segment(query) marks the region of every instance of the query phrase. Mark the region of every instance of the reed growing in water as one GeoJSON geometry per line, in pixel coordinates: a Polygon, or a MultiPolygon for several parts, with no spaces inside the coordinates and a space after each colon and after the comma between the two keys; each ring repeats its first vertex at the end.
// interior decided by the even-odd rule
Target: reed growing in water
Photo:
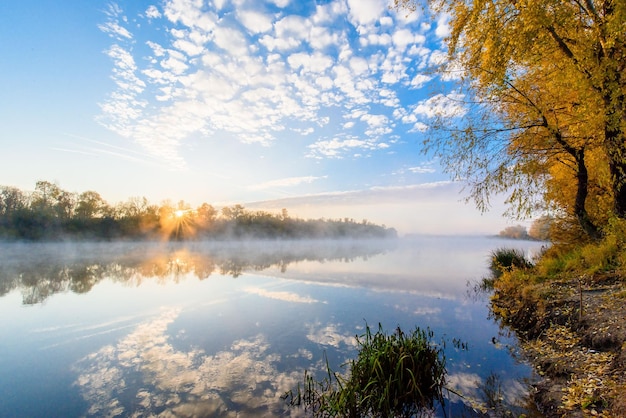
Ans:
{"type": "Polygon", "coordinates": [[[327,362],[327,375],[319,382],[306,372],[303,386],[298,385],[297,392],[289,391],[284,396],[291,406],[304,406],[305,410],[315,417],[414,417],[433,409],[435,402],[444,403],[443,393],[446,372],[443,348],[432,343],[433,333],[416,327],[411,333],[405,333],[398,327],[393,334],[386,334],[379,323],[379,330],[374,334],[368,325],[364,334],[356,337],[359,350],[358,359],[348,362],[349,369],[347,377],[332,371],[327,362]]]}

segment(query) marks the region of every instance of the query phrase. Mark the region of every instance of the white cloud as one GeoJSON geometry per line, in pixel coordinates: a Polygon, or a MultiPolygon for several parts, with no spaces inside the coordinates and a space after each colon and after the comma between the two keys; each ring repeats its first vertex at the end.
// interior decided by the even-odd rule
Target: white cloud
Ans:
{"type": "Polygon", "coordinates": [[[164,2],[164,14],[171,23],[179,23],[189,28],[201,30],[205,32],[209,32],[213,29],[218,26],[218,18],[216,14],[212,12],[203,10],[203,1],[193,0],[172,0],[164,2]]]}
{"type": "Polygon", "coordinates": [[[322,2],[316,2],[316,9],[314,15],[313,13],[312,22],[318,25],[322,25],[326,24],[331,23],[336,19],[342,17],[348,13],[348,8],[347,4],[343,1],[334,1],[323,4],[319,4],[322,2]]]}
{"type": "Polygon", "coordinates": [[[380,24],[383,26],[393,26],[394,22],[392,18],[389,16],[385,16],[380,19],[380,24]]]}
{"type": "Polygon", "coordinates": [[[416,43],[423,43],[426,39],[422,36],[417,36],[411,31],[407,29],[398,29],[392,36],[393,44],[402,51],[406,49],[408,45],[416,43]]]}
{"type": "Polygon", "coordinates": [[[310,20],[298,15],[288,15],[279,20],[274,24],[276,36],[279,38],[283,38],[290,37],[301,40],[305,39],[308,32],[312,24],[310,20]]]}
{"type": "Polygon", "coordinates": [[[429,130],[429,126],[422,122],[416,122],[413,126],[413,128],[408,132],[425,132],[429,130]]]}
{"type": "Polygon", "coordinates": [[[442,65],[446,63],[448,59],[448,56],[446,52],[440,50],[436,50],[431,53],[429,60],[429,65],[437,67],[442,65]]]}
{"type": "Polygon", "coordinates": [[[105,11],[108,20],[103,24],[98,25],[98,28],[102,31],[119,40],[124,39],[128,40],[133,38],[132,34],[125,28],[119,22],[127,23],[127,20],[123,13],[122,9],[115,3],[111,3],[105,11]]]}
{"type": "Polygon", "coordinates": [[[366,114],[361,117],[361,120],[365,121],[368,125],[369,127],[374,128],[379,128],[385,126],[389,123],[389,119],[384,115],[378,115],[366,114]]]}
{"type": "Polygon", "coordinates": [[[113,37],[131,39],[132,35],[127,29],[121,26],[116,22],[108,22],[99,26],[99,29],[106,33],[110,34],[113,37]]]}
{"type": "Polygon", "coordinates": [[[229,0],[213,0],[213,2],[217,10],[222,10],[227,2],[229,0]]]}
{"type": "Polygon", "coordinates": [[[348,0],[350,18],[358,25],[366,25],[371,24],[383,16],[387,8],[388,3],[384,0],[348,0]]]}
{"type": "Polygon", "coordinates": [[[301,184],[306,183],[310,184],[318,180],[324,179],[327,177],[325,176],[320,177],[316,176],[305,176],[301,177],[292,177],[274,180],[251,186],[250,188],[254,190],[266,189],[278,187],[292,187],[297,186],[301,184]]]}
{"type": "Polygon", "coordinates": [[[450,15],[445,13],[440,13],[437,19],[435,33],[439,38],[445,38],[450,36],[451,30],[449,25],[449,21],[451,17],[450,15]]]}
{"type": "Polygon", "coordinates": [[[203,45],[195,43],[187,39],[177,39],[173,44],[173,46],[182,52],[186,55],[191,57],[199,55],[204,51],[203,45]]]}
{"type": "Polygon", "coordinates": [[[416,74],[413,78],[410,83],[410,86],[413,88],[418,89],[422,87],[434,77],[428,75],[422,74],[416,74]]]}
{"type": "Polygon", "coordinates": [[[283,8],[284,8],[288,6],[291,0],[268,0],[273,3],[278,7],[283,8]]]}
{"type": "Polygon", "coordinates": [[[226,27],[217,27],[214,32],[215,37],[214,40],[215,44],[230,55],[236,56],[241,55],[246,55],[248,51],[248,45],[245,36],[239,31],[235,29],[226,27]]]}
{"type": "Polygon", "coordinates": [[[289,50],[294,49],[299,46],[301,42],[298,38],[292,37],[288,37],[278,38],[273,36],[265,35],[260,39],[259,43],[264,46],[267,50],[271,52],[276,51],[285,51],[289,50]]]}
{"type": "Polygon", "coordinates": [[[152,5],[151,5],[146,9],[145,14],[149,19],[156,19],[161,17],[162,16],[156,6],[152,5]]]}
{"type": "Polygon", "coordinates": [[[262,33],[267,32],[272,29],[272,17],[257,11],[247,10],[238,11],[238,15],[242,24],[252,33],[262,33]]]}
{"type": "Polygon", "coordinates": [[[372,149],[374,147],[371,141],[363,140],[352,138],[344,139],[334,138],[330,140],[321,140],[309,145],[310,151],[311,149],[309,156],[316,158],[324,157],[331,158],[341,158],[345,153],[347,151],[355,149],[372,149]]]}
{"type": "Polygon", "coordinates": [[[438,117],[450,118],[463,116],[467,111],[463,101],[464,95],[456,93],[452,93],[447,95],[439,94],[418,103],[414,108],[413,112],[417,115],[425,116],[429,118],[438,117]]]}
{"type": "Polygon", "coordinates": [[[242,1],[233,3],[235,13],[221,13],[230,6],[221,1],[205,2],[198,0],[165,0],[160,8],[149,7],[140,19],[150,19],[152,23],[141,27],[147,31],[144,43],[150,52],[143,55],[130,38],[124,37],[120,31],[125,21],[120,8],[112,6],[101,30],[116,33],[119,40],[107,51],[113,62],[113,79],[118,87],[101,106],[100,122],[110,129],[143,145],[151,154],[181,165],[180,149],[185,141],[218,132],[226,140],[269,145],[288,132],[308,133],[311,139],[305,145],[308,156],[338,158],[350,153],[360,155],[390,147],[394,142],[380,139],[397,129],[393,120],[380,111],[381,106],[401,116],[404,124],[415,124],[418,116],[428,116],[426,108],[434,103],[419,102],[396,92],[409,86],[417,89],[429,80],[425,75],[409,75],[409,71],[423,65],[429,56],[432,62],[446,57],[423,46],[424,36],[406,21],[399,26],[398,16],[388,9],[386,0],[363,0],[335,1],[316,5],[310,15],[289,14],[290,1],[275,0],[275,5],[284,9],[278,14],[263,12],[256,3],[242,1]],[[343,129],[355,129],[352,137],[335,137],[343,129]],[[170,36],[165,38],[155,30],[165,27],[170,36]],[[368,109],[357,116],[352,114],[355,109],[368,109]],[[327,130],[323,135],[314,135],[321,127],[327,130]],[[349,16],[354,25],[346,23],[349,16]]]}
{"type": "Polygon", "coordinates": [[[407,170],[413,173],[420,174],[436,173],[436,169],[430,164],[426,164],[428,165],[424,165],[407,168],[409,169],[407,170]]]}
{"type": "Polygon", "coordinates": [[[315,79],[315,84],[317,85],[324,90],[330,90],[333,86],[334,85],[333,81],[330,77],[326,76],[322,76],[315,79]]]}
{"type": "Polygon", "coordinates": [[[369,68],[369,67],[368,63],[366,59],[362,57],[352,57],[349,62],[350,68],[354,73],[356,76],[366,74],[369,68]]]}
{"type": "Polygon", "coordinates": [[[178,51],[174,50],[168,50],[167,52],[168,57],[160,62],[160,65],[166,70],[170,71],[176,75],[180,75],[184,73],[189,67],[186,62],[186,58],[185,55],[178,51]]]}
{"type": "Polygon", "coordinates": [[[365,37],[361,37],[361,43],[363,46],[372,45],[388,46],[392,44],[393,39],[391,35],[387,33],[380,34],[374,33],[370,33],[365,37]]]}
{"type": "Polygon", "coordinates": [[[287,61],[293,70],[301,69],[305,72],[316,73],[323,73],[333,65],[333,60],[328,56],[318,52],[313,53],[315,54],[299,53],[295,53],[288,56],[287,61]]]}
{"type": "Polygon", "coordinates": [[[338,45],[346,43],[345,36],[344,32],[332,32],[330,28],[319,26],[313,26],[310,31],[308,39],[307,39],[311,47],[315,50],[323,50],[329,46],[338,45]]]}

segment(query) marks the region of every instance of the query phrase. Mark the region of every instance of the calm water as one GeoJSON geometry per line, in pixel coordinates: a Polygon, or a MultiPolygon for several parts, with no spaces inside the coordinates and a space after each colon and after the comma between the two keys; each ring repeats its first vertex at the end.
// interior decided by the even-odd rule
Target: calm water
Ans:
{"type": "MultiPolygon", "coordinates": [[[[366,322],[375,330],[380,322],[389,333],[399,326],[407,332],[417,326],[434,330],[436,340],[458,338],[470,345],[466,352],[447,345],[448,386],[475,402],[485,402],[484,392],[500,388],[505,401],[512,404],[524,398],[524,380],[530,376],[530,369],[514,360],[514,340],[500,334],[497,324],[489,319],[485,296],[473,294],[467,284],[486,275],[489,250],[505,246],[536,252],[541,244],[476,237],[426,237],[383,242],[334,242],[145,244],[1,244],[0,254],[0,417],[149,416],[295,416],[303,412],[286,406],[279,396],[302,381],[304,371],[324,371],[326,357],[334,370],[356,355],[355,335],[363,333],[366,322]]],[[[446,406],[448,416],[471,415],[467,406],[452,394],[446,406]]]]}

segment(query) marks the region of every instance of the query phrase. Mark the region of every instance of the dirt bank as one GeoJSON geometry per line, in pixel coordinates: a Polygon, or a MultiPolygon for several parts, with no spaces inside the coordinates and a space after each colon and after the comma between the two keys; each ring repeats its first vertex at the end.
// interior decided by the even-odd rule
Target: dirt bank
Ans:
{"type": "Polygon", "coordinates": [[[505,279],[496,281],[492,305],[493,311],[502,322],[516,331],[521,339],[524,353],[542,377],[542,381],[536,384],[533,396],[539,408],[546,417],[577,417],[596,416],[626,418],[626,279],[614,273],[604,273],[590,277],[578,277],[536,284],[520,283],[505,279]]]}

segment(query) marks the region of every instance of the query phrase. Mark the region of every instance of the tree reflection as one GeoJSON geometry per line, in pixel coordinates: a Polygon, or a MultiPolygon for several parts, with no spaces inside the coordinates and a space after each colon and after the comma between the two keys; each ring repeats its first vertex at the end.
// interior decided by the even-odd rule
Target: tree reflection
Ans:
{"type": "Polygon", "coordinates": [[[178,282],[191,276],[201,280],[207,279],[214,273],[235,278],[247,271],[260,271],[276,267],[282,273],[287,271],[289,264],[302,261],[340,261],[349,262],[384,252],[396,244],[388,240],[360,242],[356,241],[311,241],[192,243],[92,243],[70,244],[53,243],[43,244],[5,244],[0,247],[0,297],[18,288],[22,292],[23,304],[38,304],[55,294],[64,292],[87,293],[99,282],[106,279],[139,286],[145,280],[156,280],[160,282],[178,282]]]}

